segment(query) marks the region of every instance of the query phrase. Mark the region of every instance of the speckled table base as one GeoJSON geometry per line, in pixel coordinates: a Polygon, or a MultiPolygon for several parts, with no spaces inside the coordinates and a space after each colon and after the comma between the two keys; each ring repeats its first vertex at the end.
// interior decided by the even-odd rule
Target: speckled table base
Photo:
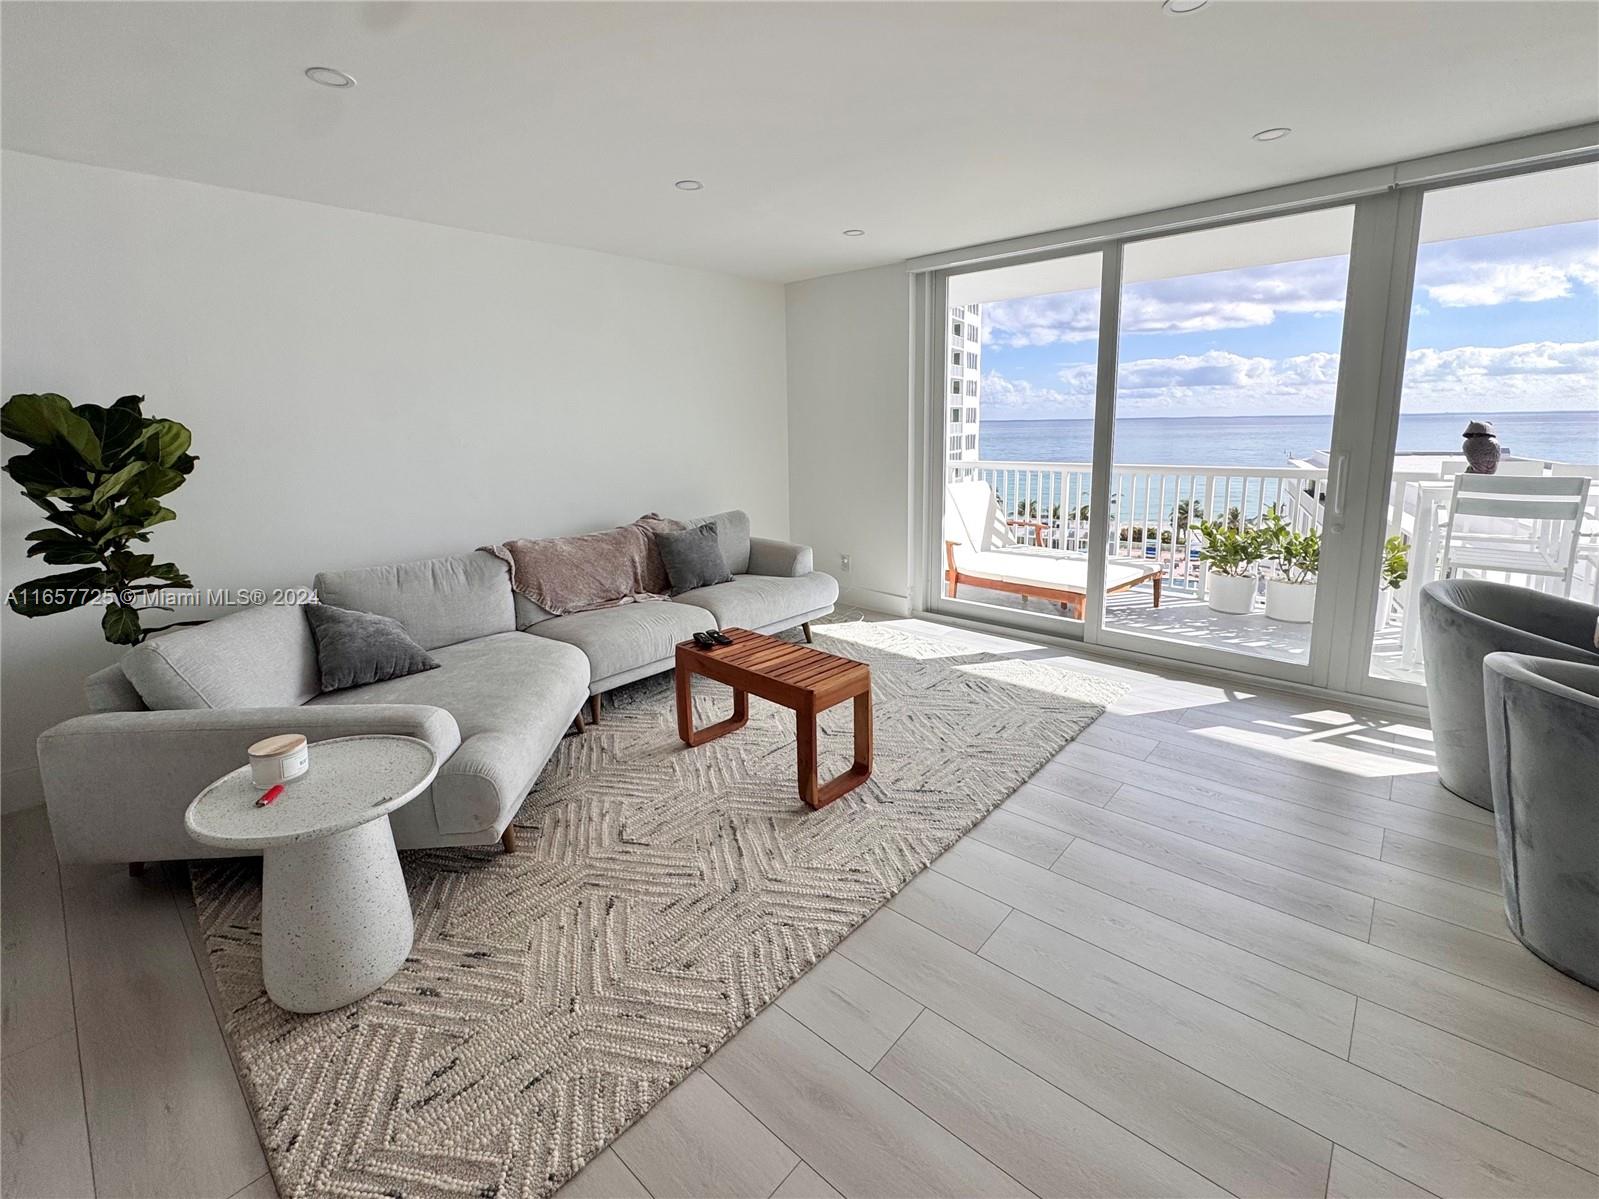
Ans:
{"type": "Polygon", "coordinates": [[[395,974],[412,950],[414,927],[410,901],[387,817],[343,832],[267,849],[263,861],[263,973],[266,992],[275,1003],[291,1012],[314,1013],[344,1006],[371,993],[395,974]]]}
{"type": "MultiPolygon", "coordinates": [[[[872,623],[816,626],[818,646],[869,662],[874,682],[876,766],[869,782],[818,812],[796,798],[793,713],[755,699],[745,729],[691,750],[677,739],[670,674],[612,693],[601,724],[565,740],[518,817],[520,850],[428,850],[401,856],[417,926],[414,949],[395,976],[368,997],[333,1011],[297,1017],[268,1000],[261,979],[260,870],[253,860],[195,864],[194,889],[232,1040],[277,1182],[283,1195],[542,1196],[551,1192],[1090,723],[1120,688],[1053,663],[962,653],[954,644],[872,623]]],[[[843,766],[851,749],[848,705],[821,720],[825,765],[843,766]]],[[[731,710],[729,690],[707,683],[695,690],[696,721],[709,724],[731,710]]]]}

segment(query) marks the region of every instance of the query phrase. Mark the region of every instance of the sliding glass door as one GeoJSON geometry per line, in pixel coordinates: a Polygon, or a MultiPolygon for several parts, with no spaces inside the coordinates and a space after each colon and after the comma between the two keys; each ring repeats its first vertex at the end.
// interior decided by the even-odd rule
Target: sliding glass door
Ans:
{"type": "Polygon", "coordinates": [[[1309,669],[1326,505],[1354,209],[1337,208],[1133,242],[1123,254],[1101,641],[1218,665],[1246,658],[1245,668],[1302,678],[1309,669]]]}
{"type": "Polygon", "coordinates": [[[1430,191],[1423,197],[1407,341],[1382,541],[1367,548],[1378,568],[1369,690],[1398,696],[1425,679],[1417,615],[1422,584],[1447,575],[1484,578],[1599,603],[1599,458],[1599,165],[1589,164],[1430,191]]]}
{"type": "Polygon", "coordinates": [[[956,276],[949,281],[943,307],[947,315],[940,369],[942,376],[943,459],[940,479],[942,598],[981,617],[981,609],[1081,627],[1086,598],[1093,435],[1099,337],[1101,254],[1094,253],[956,276]]]}

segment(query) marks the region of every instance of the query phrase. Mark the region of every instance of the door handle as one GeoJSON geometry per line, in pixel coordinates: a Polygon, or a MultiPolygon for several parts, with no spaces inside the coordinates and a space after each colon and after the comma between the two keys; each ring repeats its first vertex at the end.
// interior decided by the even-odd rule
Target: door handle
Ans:
{"type": "Polygon", "coordinates": [[[1339,453],[1334,457],[1329,479],[1329,495],[1328,500],[1330,515],[1328,526],[1331,531],[1337,532],[1343,530],[1345,511],[1345,489],[1348,460],[1348,453],[1339,453]]]}

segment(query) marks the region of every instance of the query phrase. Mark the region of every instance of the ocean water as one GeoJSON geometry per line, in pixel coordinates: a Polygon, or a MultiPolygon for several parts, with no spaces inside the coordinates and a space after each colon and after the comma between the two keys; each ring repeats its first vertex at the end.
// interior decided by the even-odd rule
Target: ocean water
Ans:
{"type": "MultiPolygon", "coordinates": [[[[1207,417],[1131,418],[1116,422],[1114,460],[1122,463],[1263,466],[1284,466],[1289,457],[1329,448],[1332,422],[1331,416],[1207,417]]],[[[1503,451],[1521,456],[1580,463],[1599,463],[1599,410],[1581,412],[1400,414],[1397,451],[1458,454],[1468,420],[1493,421],[1503,451]]],[[[983,419],[979,433],[979,456],[989,461],[1089,461],[1092,455],[1092,420],[994,421],[983,419]]]]}

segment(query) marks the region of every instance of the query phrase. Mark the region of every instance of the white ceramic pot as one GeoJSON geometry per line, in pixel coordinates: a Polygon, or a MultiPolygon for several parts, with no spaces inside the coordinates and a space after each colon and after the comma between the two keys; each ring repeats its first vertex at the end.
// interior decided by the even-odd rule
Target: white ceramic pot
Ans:
{"type": "Polygon", "coordinates": [[[1268,618],[1293,623],[1308,623],[1312,620],[1315,602],[1316,586],[1315,582],[1293,583],[1278,579],[1271,579],[1267,581],[1266,598],[1266,614],[1268,618]]]}
{"type": "Polygon", "coordinates": [[[1394,603],[1394,590],[1384,586],[1380,589],[1376,617],[1376,629],[1379,633],[1387,628],[1392,618],[1394,603]]]}
{"type": "Polygon", "coordinates": [[[1207,580],[1207,602],[1211,610],[1223,613],[1244,614],[1252,610],[1257,584],[1254,576],[1237,576],[1211,572],[1207,580]]]}

